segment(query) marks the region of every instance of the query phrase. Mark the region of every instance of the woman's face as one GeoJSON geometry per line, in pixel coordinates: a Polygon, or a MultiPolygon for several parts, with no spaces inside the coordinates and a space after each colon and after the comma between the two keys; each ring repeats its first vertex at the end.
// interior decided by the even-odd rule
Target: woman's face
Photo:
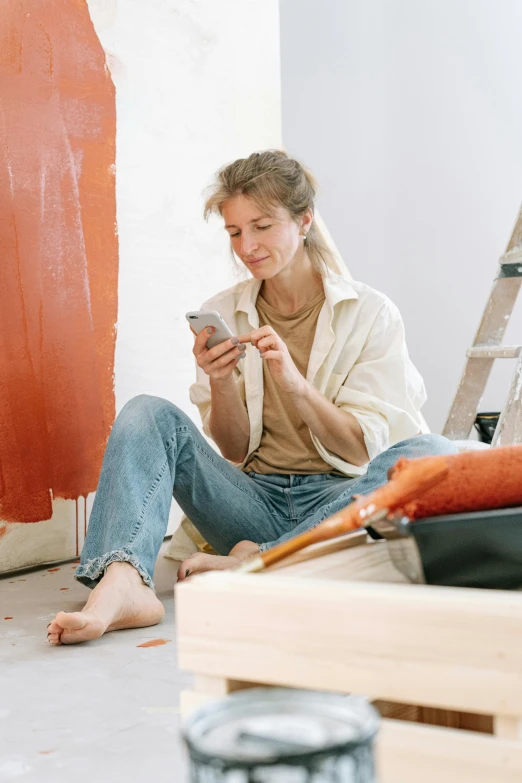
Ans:
{"type": "Polygon", "coordinates": [[[264,280],[272,278],[295,261],[299,261],[304,256],[303,239],[303,231],[307,231],[311,223],[311,209],[303,217],[303,226],[298,226],[284,207],[275,208],[271,216],[266,215],[258,205],[243,194],[227,200],[223,205],[222,210],[226,229],[230,235],[233,251],[249,270],[255,278],[264,280]]]}

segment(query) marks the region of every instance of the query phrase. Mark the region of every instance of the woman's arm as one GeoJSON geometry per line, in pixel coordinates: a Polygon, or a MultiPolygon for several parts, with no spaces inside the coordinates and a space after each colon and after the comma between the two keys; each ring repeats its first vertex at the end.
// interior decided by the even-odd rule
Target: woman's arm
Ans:
{"type": "Polygon", "coordinates": [[[362,466],[368,462],[369,458],[362,429],[357,419],[353,414],[339,409],[335,404],[331,402],[305,379],[302,377],[303,382],[292,394],[293,401],[301,417],[311,431],[327,449],[347,462],[356,466],[362,466]]]}
{"type": "Polygon", "coordinates": [[[241,398],[233,376],[222,379],[210,379],[211,397],[211,407],[209,427],[213,439],[218,446],[223,456],[232,462],[239,463],[243,461],[247,455],[250,436],[249,418],[244,404],[241,398]]]}
{"type": "Polygon", "coordinates": [[[214,330],[212,326],[196,335],[193,351],[198,367],[210,378],[211,402],[209,424],[210,434],[225,458],[236,463],[242,462],[247,454],[250,435],[250,428],[248,414],[235,382],[234,371],[244,354],[245,345],[240,343],[236,336],[210,349],[206,347],[206,342],[214,330]]]}

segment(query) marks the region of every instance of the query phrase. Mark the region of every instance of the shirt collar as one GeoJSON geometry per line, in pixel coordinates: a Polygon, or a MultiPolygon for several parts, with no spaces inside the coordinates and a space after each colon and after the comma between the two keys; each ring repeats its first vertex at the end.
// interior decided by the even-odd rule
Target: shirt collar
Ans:
{"type": "MultiPolygon", "coordinates": [[[[333,310],[334,306],[343,300],[358,299],[358,295],[354,288],[350,279],[345,276],[329,271],[323,277],[323,283],[326,301],[330,309],[333,310]]],[[[246,312],[250,323],[256,323],[256,301],[262,282],[254,278],[247,282],[236,305],[235,312],[246,312]]]]}
{"type": "Polygon", "coordinates": [[[334,306],[340,302],[345,300],[358,299],[358,295],[351,281],[348,277],[329,271],[323,278],[323,284],[325,292],[325,297],[329,307],[333,310],[334,306]]]}

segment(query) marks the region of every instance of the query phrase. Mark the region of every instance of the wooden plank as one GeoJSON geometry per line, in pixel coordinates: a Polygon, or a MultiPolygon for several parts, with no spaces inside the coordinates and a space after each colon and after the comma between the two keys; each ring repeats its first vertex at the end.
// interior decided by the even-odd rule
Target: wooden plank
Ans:
{"type": "Polygon", "coordinates": [[[408,579],[396,569],[391,559],[387,542],[369,540],[365,530],[310,546],[263,571],[259,576],[263,577],[276,572],[282,573],[286,576],[301,578],[316,578],[332,580],[374,581],[392,583],[408,583],[408,579]]]}
{"type": "Polygon", "coordinates": [[[522,743],[467,731],[443,728],[383,719],[377,742],[377,761],[380,783],[442,783],[519,783],[522,779],[522,743]]]}
{"type": "Polygon", "coordinates": [[[258,683],[247,682],[233,679],[213,676],[202,674],[197,674],[194,679],[194,683],[193,688],[195,692],[201,693],[214,698],[223,697],[231,693],[247,688],[256,687],[258,683]]]}
{"type": "Polygon", "coordinates": [[[493,722],[493,731],[496,736],[508,739],[522,740],[522,717],[518,718],[501,715],[501,716],[495,714],[493,722]]]}
{"type": "Polygon", "coordinates": [[[191,671],[254,682],[366,694],[373,698],[483,714],[522,715],[522,658],[519,651],[522,628],[522,594],[413,585],[335,582],[317,579],[294,579],[282,576],[212,572],[176,587],[177,614],[180,666],[191,671]]]}
{"type": "Polygon", "coordinates": [[[481,715],[465,712],[436,708],[395,703],[375,699],[373,703],[383,717],[398,720],[412,721],[424,724],[463,729],[490,734],[493,734],[493,718],[489,715],[481,715]]]}
{"type": "Polygon", "coordinates": [[[522,352],[522,346],[516,345],[490,346],[491,345],[477,345],[467,350],[467,356],[471,358],[496,359],[507,359],[518,358],[522,352]]]}

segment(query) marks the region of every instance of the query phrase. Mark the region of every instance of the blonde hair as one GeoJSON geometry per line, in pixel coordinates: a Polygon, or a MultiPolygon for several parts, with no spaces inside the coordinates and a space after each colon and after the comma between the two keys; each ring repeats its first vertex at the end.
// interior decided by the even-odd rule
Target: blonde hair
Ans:
{"type": "MultiPolygon", "coordinates": [[[[222,215],[222,206],[228,199],[243,194],[252,200],[269,216],[274,207],[279,206],[284,207],[296,223],[308,208],[313,211],[317,185],[312,173],[284,152],[276,150],[269,150],[252,154],[247,158],[239,159],[219,170],[214,183],[208,190],[203,214],[207,220],[211,213],[222,215]]],[[[306,250],[314,268],[319,274],[324,275],[332,264],[335,257],[314,220],[307,234],[305,242],[306,250]]]]}

